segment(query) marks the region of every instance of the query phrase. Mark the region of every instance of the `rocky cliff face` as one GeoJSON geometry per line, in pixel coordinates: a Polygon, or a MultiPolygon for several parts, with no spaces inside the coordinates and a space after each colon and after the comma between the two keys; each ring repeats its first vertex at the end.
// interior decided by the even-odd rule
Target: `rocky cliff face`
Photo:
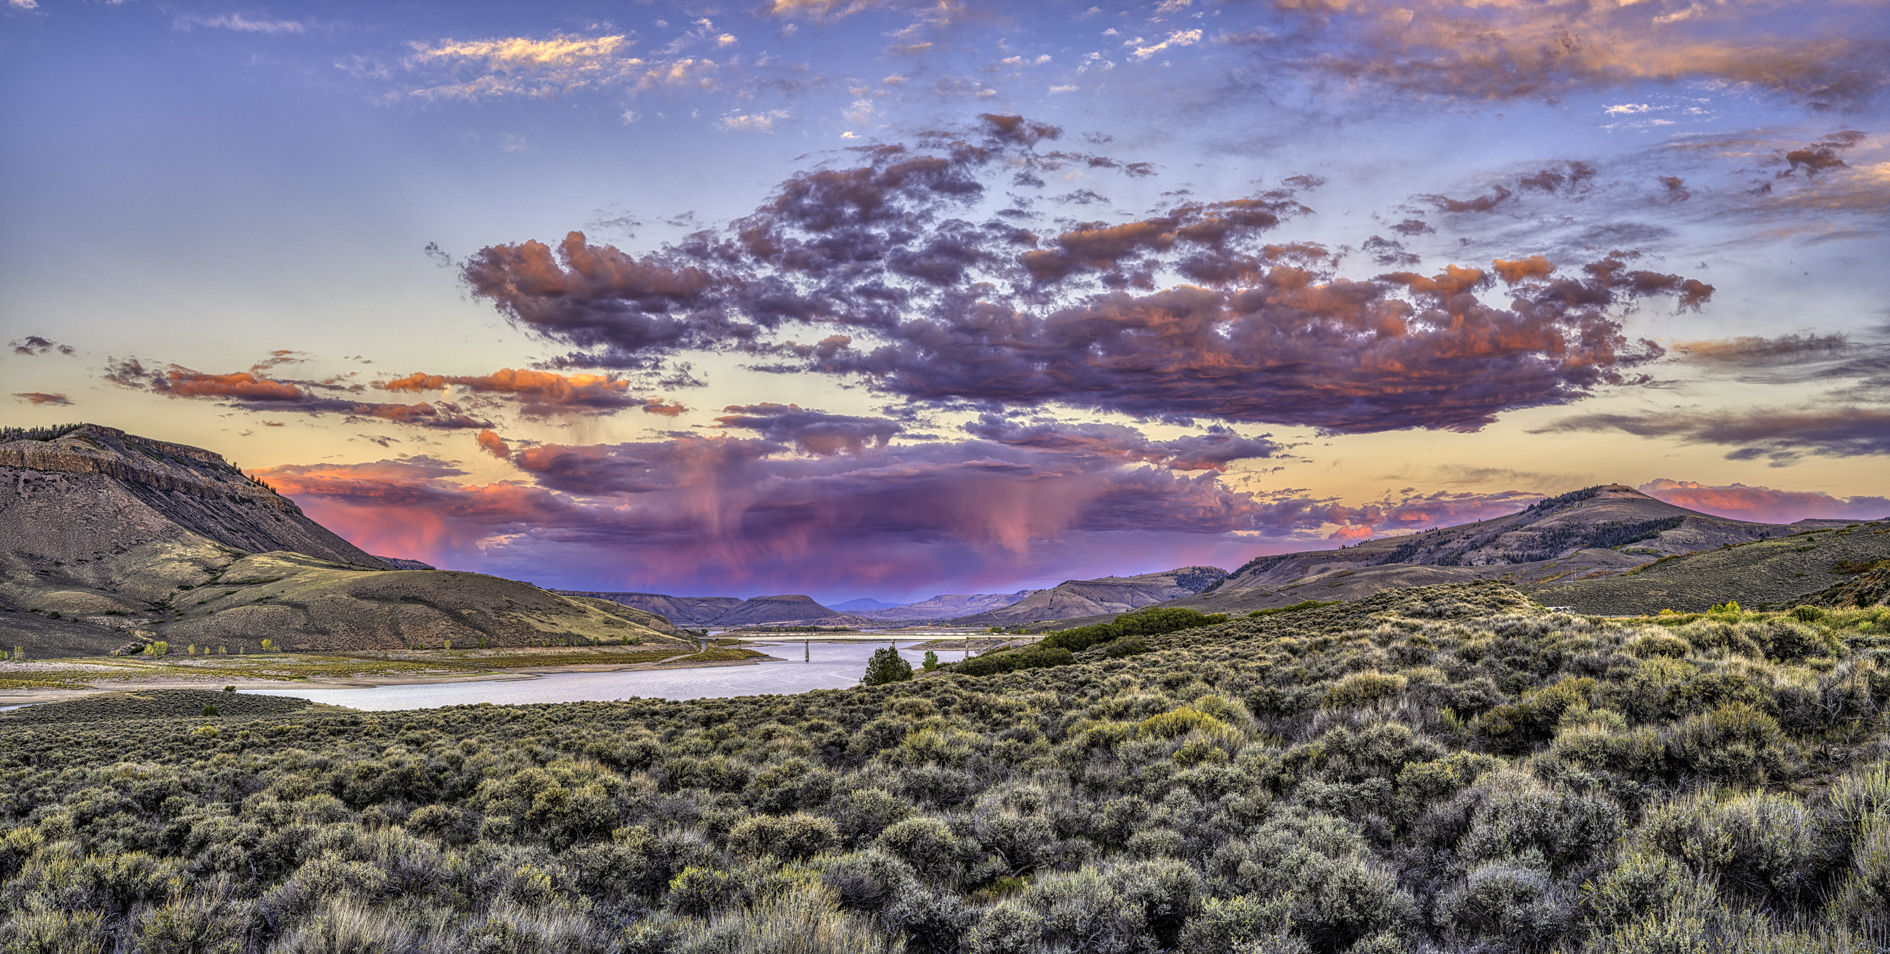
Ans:
{"type": "Polygon", "coordinates": [[[776,595],[750,598],[716,618],[713,624],[718,627],[734,627],[785,623],[810,624],[842,616],[805,595],[776,595]]]}
{"type": "Polygon", "coordinates": [[[194,534],[214,544],[245,552],[290,551],[373,569],[390,567],[306,517],[293,502],[248,477],[214,452],[135,436],[112,428],[88,424],[50,441],[18,440],[0,443],[0,484],[12,492],[0,495],[0,536],[11,551],[72,565],[135,549],[159,539],[194,534]]]}

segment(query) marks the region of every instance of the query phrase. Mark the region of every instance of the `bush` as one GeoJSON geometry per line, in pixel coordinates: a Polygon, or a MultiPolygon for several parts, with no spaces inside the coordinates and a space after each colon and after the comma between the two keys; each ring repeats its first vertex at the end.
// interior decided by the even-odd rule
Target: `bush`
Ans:
{"type": "Polygon", "coordinates": [[[1055,646],[1047,646],[1041,642],[1031,646],[990,652],[953,665],[953,671],[970,676],[987,676],[1016,671],[1069,665],[1074,662],[1074,654],[1068,649],[1055,646]]]}
{"type": "Polygon", "coordinates": [[[909,680],[913,678],[912,666],[899,654],[897,649],[889,647],[876,650],[868,663],[865,674],[860,681],[865,685],[874,686],[909,680]]]}
{"type": "Polygon", "coordinates": [[[1326,708],[1364,707],[1385,699],[1395,698],[1404,691],[1407,681],[1404,676],[1369,671],[1349,674],[1328,689],[1321,705],[1326,708]]]}
{"type": "Polygon", "coordinates": [[[1465,880],[1439,895],[1435,917],[1452,937],[1496,950],[1536,950],[1555,945],[1571,925],[1571,901],[1542,870],[1507,861],[1482,863],[1471,870],[1465,880]]]}
{"type": "Polygon", "coordinates": [[[1583,884],[1583,917],[1597,933],[1608,933],[1637,921],[1650,914],[1695,913],[1703,910],[1714,901],[1714,890],[1671,856],[1659,851],[1636,850],[1626,853],[1605,873],[1583,884]]]}
{"type": "Polygon", "coordinates": [[[739,856],[752,858],[767,855],[783,859],[801,859],[827,850],[839,841],[838,827],[832,819],[797,812],[783,817],[764,815],[741,821],[730,830],[728,840],[729,850],[739,856]]]}
{"type": "Polygon", "coordinates": [[[1686,796],[1651,809],[1635,834],[1639,840],[1686,864],[1691,869],[1715,880],[1720,890],[1761,903],[1798,904],[1842,862],[1841,846],[1827,838],[1817,817],[1796,797],[1750,792],[1719,803],[1704,795],[1686,796]]]}
{"type": "Polygon", "coordinates": [[[1772,717],[1740,702],[1685,719],[1667,742],[1670,756],[1680,767],[1718,782],[1736,785],[1759,785],[1771,780],[1792,777],[1800,762],[1799,750],[1784,734],[1772,717]]]}

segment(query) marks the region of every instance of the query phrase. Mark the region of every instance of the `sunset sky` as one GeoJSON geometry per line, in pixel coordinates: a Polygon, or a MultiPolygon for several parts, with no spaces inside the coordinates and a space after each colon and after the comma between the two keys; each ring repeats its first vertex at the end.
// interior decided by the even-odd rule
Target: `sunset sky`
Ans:
{"type": "Polygon", "coordinates": [[[781,0],[739,3],[529,4],[0,0],[0,423],[90,421],[221,452],[369,551],[564,587],[735,596],[804,592],[826,601],[1000,591],[1324,547],[1512,512],[1542,495],[1616,481],[1709,513],[1769,521],[1890,514],[1890,8],[1883,2],[1184,0],[1128,4],[781,0]]]}

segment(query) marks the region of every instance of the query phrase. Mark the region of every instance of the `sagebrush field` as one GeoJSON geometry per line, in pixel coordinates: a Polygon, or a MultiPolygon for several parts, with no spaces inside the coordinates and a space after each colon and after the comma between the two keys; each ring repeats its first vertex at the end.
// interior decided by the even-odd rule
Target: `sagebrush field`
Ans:
{"type": "Polygon", "coordinates": [[[1616,621],[1553,613],[1497,583],[1426,588],[1029,656],[1033,667],[975,677],[951,669],[876,688],[681,703],[641,701],[354,714],[315,710],[204,717],[195,697],[103,722],[96,705],[60,722],[56,706],[0,719],[0,947],[7,951],[1082,952],[1883,951],[1890,923],[1890,610],[1707,613],[1616,621]]]}

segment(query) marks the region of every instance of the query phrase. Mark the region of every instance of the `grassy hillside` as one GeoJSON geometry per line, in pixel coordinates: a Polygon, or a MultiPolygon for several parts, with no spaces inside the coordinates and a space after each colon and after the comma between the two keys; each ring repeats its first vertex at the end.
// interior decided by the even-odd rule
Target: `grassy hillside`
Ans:
{"type": "Polygon", "coordinates": [[[1112,643],[1082,649],[1067,663],[979,678],[947,671],[884,687],[686,703],[647,701],[336,715],[317,712],[39,725],[0,715],[0,944],[8,950],[913,952],[1874,951],[1890,928],[1890,611],[1684,614],[1625,622],[1551,613],[1503,585],[1435,587],[1145,637],[1145,652],[1109,659],[1112,643]]]}
{"type": "Polygon", "coordinates": [[[23,609],[39,611],[0,613],[0,645],[23,647],[30,658],[98,654],[161,640],[180,647],[189,644],[256,650],[265,637],[278,646],[320,651],[352,651],[416,647],[551,646],[629,643],[688,645],[690,641],[662,617],[610,601],[551,593],[529,584],[478,574],[448,571],[375,571],[322,560],[296,553],[275,552],[231,557],[213,575],[146,605],[125,601],[126,610],[83,601],[91,595],[67,589],[34,593],[23,609]]]}
{"type": "Polygon", "coordinates": [[[1530,587],[1529,592],[1544,604],[1570,607],[1579,612],[1613,615],[1651,614],[1668,608],[1678,612],[1699,611],[1731,599],[1750,606],[1794,604],[1808,599],[1879,560],[1890,558],[1890,521],[1878,521],[1841,528],[1800,532],[1787,537],[1728,546],[1699,553],[1666,558],[1620,576],[1530,587]]]}

